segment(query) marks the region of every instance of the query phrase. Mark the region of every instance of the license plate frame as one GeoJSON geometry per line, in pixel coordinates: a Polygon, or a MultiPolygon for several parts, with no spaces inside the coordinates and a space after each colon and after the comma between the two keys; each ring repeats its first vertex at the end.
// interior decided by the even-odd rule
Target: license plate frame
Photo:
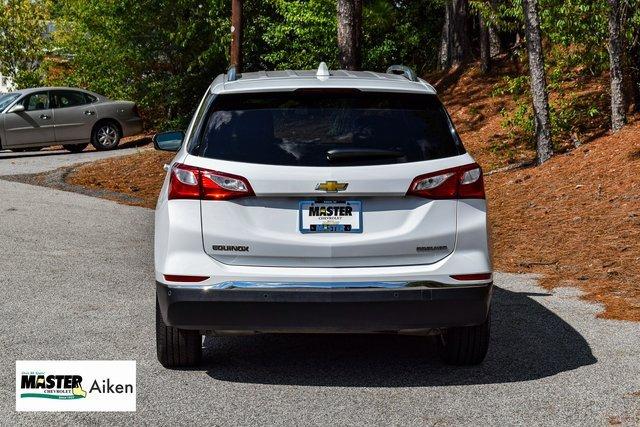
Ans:
{"type": "MultiPolygon", "coordinates": [[[[329,233],[338,234],[363,233],[363,205],[362,201],[356,200],[321,201],[313,200],[304,200],[299,202],[298,209],[299,213],[298,229],[303,234],[322,234],[329,233]],[[353,224],[337,223],[339,224],[331,224],[329,219],[321,222],[312,224],[310,220],[307,221],[309,226],[305,227],[305,217],[304,213],[309,211],[310,206],[318,205],[328,207],[345,207],[350,206],[354,212],[357,209],[356,220],[357,229],[353,224]]],[[[306,218],[311,218],[308,214],[306,218]]]]}

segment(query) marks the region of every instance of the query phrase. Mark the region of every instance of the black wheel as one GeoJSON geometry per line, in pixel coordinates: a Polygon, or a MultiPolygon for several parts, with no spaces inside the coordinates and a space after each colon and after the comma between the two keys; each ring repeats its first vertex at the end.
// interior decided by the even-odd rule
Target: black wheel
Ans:
{"type": "Polygon", "coordinates": [[[449,328],[443,331],[438,340],[438,344],[440,355],[446,363],[454,365],[476,365],[481,363],[484,359],[488,350],[490,334],[490,311],[484,323],[474,326],[449,328]]]}
{"type": "Polygon", "coordinates": [[[118,145],[121,138],[121,133],[117,124],[112,121],[104,121],[95,126],[92,132],[91,143],[96,149],[101,151],[115,149],[118,145]]]}
{"type": "Polygon", "coordinates": [[[63,148],[72,153],[78,153],[83,151],[88,145],[88,143],[84,143],[82,144],[73,144],[63,145],[63,148]]]}
{"type": "Polygon", "coordinates": [[[156,335],[157,357],[160,363],[166,368],[174,368],[195,366],[200,363],[202,355],[202,336],[198,331],[184,330],[168,326],[164,322],[161,315],[157,299],[156,300],[156,335]]]}

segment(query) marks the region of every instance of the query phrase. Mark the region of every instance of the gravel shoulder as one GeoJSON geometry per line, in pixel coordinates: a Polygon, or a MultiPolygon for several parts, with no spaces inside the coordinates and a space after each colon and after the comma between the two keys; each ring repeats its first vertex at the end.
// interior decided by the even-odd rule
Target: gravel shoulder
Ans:
{"type": "Polygon", "coordinates": [[[491,348],[486,362],[478,368],[455,368],[443,365],[435,356],[433,346],[418,338],[390,336],[264,336],[207,339],[203,368],[169,372],[156,363],[153,328],[154,292],[152,246],[153,211],[77,194],[0,180],[0,252],[4,255],[0,270],[1,301],[0,354],[4,354],[0,376],[0,425],[35,423],[56,424],[337,424],[468,425],[529,424],[604,425],[611,423],[640,424],[640,359],[637,352],[640,324],[595,318],[602,307],[580,301],[578,291],[563,287],[550,292],[538,286],[533,276],[497,274],[491,348]],[[138,411],[132,414],[62,413],[15,413],[14,408],[14,361],[21,359],[135,359],[138,367],[138,411]]]}

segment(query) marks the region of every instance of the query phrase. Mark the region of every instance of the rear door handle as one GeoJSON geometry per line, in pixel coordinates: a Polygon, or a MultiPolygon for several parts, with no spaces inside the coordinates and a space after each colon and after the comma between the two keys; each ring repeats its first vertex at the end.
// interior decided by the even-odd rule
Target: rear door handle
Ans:
{"type": "Polygon", "coordinates": [[[44,120],[48,120],[52,117],[50,116],[45,114],[41,114],[40,117],[40,118],[44,120]]]}
{"type": "Polygon", "coordinates": [[[90,110],[86,110],[85,112],[84,110],[84,114],[87,115],[95,115],[95,111],[90,110]]]}

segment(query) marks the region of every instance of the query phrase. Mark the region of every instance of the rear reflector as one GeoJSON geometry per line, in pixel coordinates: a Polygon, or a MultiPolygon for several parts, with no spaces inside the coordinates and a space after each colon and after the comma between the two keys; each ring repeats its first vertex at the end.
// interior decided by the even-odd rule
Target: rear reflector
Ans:
{"type": "Polygon", "coordinates": [[[470,274],[454,275],[450,275],[450,277],[457,280],[466,281],[488,280],[492,278],[492,273],[479,273],[475,274],[470,274]]]}
{"type": "Polygon", "coordinates": [[[474,163],[458,167],[443,170],[419,176],[414,179],[407,193],[409,195],[433,199],[461,199],[470,198],[485,199],[484,186],[481,167],[478,164],[474,163]]]}
{"type": "Polygon", "coordinates": [[[187,282],[191,283],[196,282],[201,282],[206,280],[209,279],[209,276],[199,276],[179,275],[175,275],[165,274],[164,276],[165,280],[175,282],[187,282]]]}
{"type": "Polygon", "coordinates": [[[169,199],[227,200],[255,195],[248,181],[243,177],[182,164],[177,163],[172,166],[169,187],[169,199]]]}

